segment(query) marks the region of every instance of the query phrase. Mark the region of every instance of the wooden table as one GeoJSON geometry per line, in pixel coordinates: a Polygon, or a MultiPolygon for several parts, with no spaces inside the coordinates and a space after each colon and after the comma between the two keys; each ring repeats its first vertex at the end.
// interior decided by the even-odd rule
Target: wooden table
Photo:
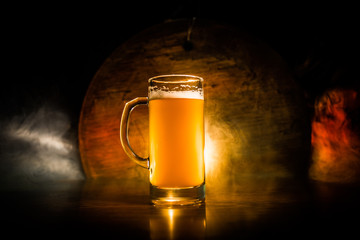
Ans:
{"type": "Polygon", "coordinates": [[[172,208],[156,207],[149,204],[147,180],[142,182],[129,180],[117,181],[104,180],[42,183],[26,188],[14,188],[1,191],[2,220],[1,229],[2,234],[9,233],[15,238],[19,236],[47,238],[67,238],[116,239],[263,239],[269,237],[286,239],[318,237],[322,239],[326,237],[355,238],[358,234],[358,218],[360,211],[360,203],[359,185],[340,185],[291,179],[252,178],[244,179],[235,186],[207,186],[205,205],[172,208]]]}

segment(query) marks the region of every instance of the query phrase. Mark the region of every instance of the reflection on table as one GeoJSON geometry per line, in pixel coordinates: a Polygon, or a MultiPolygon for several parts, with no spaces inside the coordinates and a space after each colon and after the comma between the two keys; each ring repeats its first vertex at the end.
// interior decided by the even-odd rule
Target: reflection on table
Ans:
{"type": "Polygon", "coordinates": [[[156,207],[149,203],[149,186],[147,181],[134,181],[130,180],[116,181],[105,180],[45,183],[41,184],[36,184],[32,187],[2,190],[3,219],[7,219],[2,225],[4,233],[19,234],[25,233],[29,236],[48,237],[104,237],[120,239],[212,239],[236,238],[241,239],[274,236],[278,238],[291,238],[315,236],[322,237],[338,235],[345,238],[356,234],[357,224],[356,218],[360,212],[359,202],[360,198],[359,185],[349,184],[331,184],[287,178],[283,179],[261,178],[250,177],[232,185],[215,186],[207,185],[206,203],[199,206],[175,207],[156,207]]]}

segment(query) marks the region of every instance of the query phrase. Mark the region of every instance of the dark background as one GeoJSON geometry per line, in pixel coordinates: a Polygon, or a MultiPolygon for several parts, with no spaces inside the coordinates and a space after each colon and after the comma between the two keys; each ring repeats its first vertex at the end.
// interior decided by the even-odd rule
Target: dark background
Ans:
{"type": "MultiPolygon", "coordinates": [[[[75,114],[79,112],[87,87],[96,71],[115,48],[135,34],[151,26],[172,19],[193,17],[211,19],[227,24],[238,26],[265,41],[283,57],[302,79],[298,81],[307,92],[318,91],[340,82],[335,72],[342,75],[351,72],[358,67],[354,61],[358,59],[357,38],[357,26],[358,18],[353,5],[329,3],[323,4],[302,1],[289,4],[267,4],[255,2],[251,4],[240,1],[226,1],[189,1],[145,2],[131,1],[108,4],[95,2],[91,4],[76,5],[63,3],[53,4],[22,4],[3,7],[3,12],[8,16],[2,24],[2,48],[5,71],[9,71],[3,81],[7,86],[1,87],[1,102],[5,103],[2,109],[3,115],[24,113],[39,101],[53,101],[75,114]],[[313,71],[307,78],[303,77],[304,69],[308,72],[313,71]]],[[[343,79],[353,83],[353,79],[343,79]]]]}
{"type": "MultiPolygon", "coordinates": [[[[82,103],[88,86],[97,70],[114,49],[135,34],[151,26],[172,19],[195,17],[213,20],[238,27],[261,39],[281,55],[288,64],[301,88],[310,110],[316,97],[327,88],[336,87],[358,88],[358,29],[358,7],[344,2],[320,3],[301,1],[270,3],[221,0],[217,1],[169,1],[165,2],[141,1],[98,2],[78,4],[62,2],[26,3],[1,4],[1,53],[2,63],[0,95],[0,188],[15,180],[19,181],[25,175],[25,182],[37,182],[44,179],[56,179],[53,172],[45,173],[49,168],[26,169],[26,162],[45,165],[51,161],[71,159],[80,162],[77,149],[77,126],[82,103]],[[71,143],[75,149],[65,154],[54,146],[47,147],[43,142],[39,145],[9,137],[8,132],[9,125],[16,130],[26,129],[35,140],[38,133],[61,137],[59,143],[71,143]]],[[[58,235],[67,234],[72,230],[83,235],[85,231],[92,236],[97,230],[100,237],[108,230],[117,233],[130,232],[126,225],[121,226],[117,221],[123,213],[115,207],[101,208],[102,217],[90,211],[83,216],[77,212],[78,190],[72,191],[50,183],[43,191],[36,192],[0,193],[3,218],[5,223],[3,230],[13,234],[38,234],[47,229],[58,235]]],[[[358,203],[359,193],[341,185],[334,191],[326,187],[318,189],[320,201],[309,190],[310,200],[302,200],[302,192],[296,188],[292,196],[300,197],[300,202],[275,205],[274,214],[269,213],[262,224],[244,221],[244,225],[232,231],[251,236],[266,235],[273,233],[286,235],[292,231],[305,235],[320,227],[316,232],[320,236],[324,236],[322,230],[330,231],[326,235],[333,236],[333,232],[342,233],[349,229],[352,237],[357,233],[356,218],[359,211],[358,203]],[[333,205],[337,206],[333,212],[333,205]]],[[[283,189],[279,188],[271,194],[282,196],[283,189]]],[[[128,216],[137,216],[136,212],[119,219],[125,222],[128,216]]],[[[254,204],[251,199],[248,209],[254,209],[254,204]]],[[[229,230],[234,222],[225,222],[229,230]]],[[[227,219],[228,212],[223,212],[225,217],[221,222],[227,219]]],[[[60,179],[68,174],[58,173],[60,179]]],[[[228,207],[229,213],[238,214],[228,207]]],[[[238,205],[239,210],[248,208],[238,205]]],[[[269,206],[260,202],[260,206],[269,206]]],[[[110,198],[110,205],[115,200],[110,198]]],[[[144,234],[136,229],[137,234],[144,234]]]]}
{"type": "MultiPolygon", "coordinates": [[[[33,3],[18,3],[3,5],[2,10],[4,18],[2,22],[1,44],[3,64],[2,85],[0,89],[1,111],[0,120],[2,131],[15,119],[20,122],[39,108],[45,105],[50,109],[64,113],[70,120],[70,127],[68,131],[72,134],[72,138],[76,139],[78,121],[82,103],[88,86],[97,70],[114,49],[135,34],[149,27],[171,19],[188,18],[208,19],[235,26],[261,39],[281,55],[288,64],[301,88],[310,108],[315,98],[325,89],[336,86],[358,87],[358,17],[354,4],[318,3],[301,1],[281,4],[222,0],[223,1],[169,1],[165,2],[141,1],[122,1],[109,4],[101,2],[78,4],[61,2],[41,4],[33,3]]],[[[10,158],[3,153],[10,150],[4,133],[0,138],[2,172],[8,171],[10,158]]],[[[10,151],[17,152],[16,146],[10,151]]]]}

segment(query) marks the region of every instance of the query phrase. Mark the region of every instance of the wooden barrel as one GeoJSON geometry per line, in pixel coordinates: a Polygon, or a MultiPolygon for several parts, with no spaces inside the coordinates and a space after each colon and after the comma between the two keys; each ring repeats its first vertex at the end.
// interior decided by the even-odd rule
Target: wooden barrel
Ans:
{"type": "MultiPolygon", "coordinates": [[[[162,74],[191,74],[203,77],[205,82],[205,90],[206,166],[207,182],[223,180],[235,181],[241,177],[250,175],[263,176],[290,176],[307,172],[310,142],[310,123],[301,89],[297,86],[283,59],[265,43],[234,27],[205,20],[200,20],[195,23],[191,35],[191,44],[184,45],[189,25],[187,20],[177,20],[154,26],[141,32],[120,46],[107,58],[94,77],[89,87],[83,104],[79,126],[79,147],[84,170],[88,178],[108,177],[113,178],[146,178],[148,172],[134,163],[125,155],[119,140],[119,123],[124,103],[136,97],[147,96],[147,81],[150,77],[162,74]]],[[[148,117],[147,106],[136,108],[131,115],[130,142],[139,155],[146,157],[148,153],[148,117]]]]}

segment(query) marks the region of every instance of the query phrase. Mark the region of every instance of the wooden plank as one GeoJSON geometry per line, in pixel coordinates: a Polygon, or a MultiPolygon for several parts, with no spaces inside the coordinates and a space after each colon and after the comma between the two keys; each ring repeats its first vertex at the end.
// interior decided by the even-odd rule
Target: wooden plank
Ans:
{"type": "MultiPolygon", "coordinates": [[[[187,33],[188,21],[180,20],[154,26],[140,33],[116,49],[100,68],[91,83],[84,101],[79,124],[79,143],[81,157],[86,175],[90,178],[108,177],[113,178],[143,178],[147,176],[147,171],[137,166],[127,157],[121,147],[119,139],[119,123],[124,103],[136,97],[147,96],[147,80],[154,75],[180,73],[198,75],[205,79],[205,98],[207,162],[207,181],[236,181],[239,176],[253,175],[290,176],[307,172],[310,143],[310,123],[301,89],[296,84],[283,59],[274,51],[264,43],[248,35],[239,29],[205,20],[196,21],[191,37],[193,49],[189,51],[184,50],[183,45],[187,33]]],[[[131,144],[141,154],[147,156],[147,109],[134,109],[131,124],[131,144]]]]}

